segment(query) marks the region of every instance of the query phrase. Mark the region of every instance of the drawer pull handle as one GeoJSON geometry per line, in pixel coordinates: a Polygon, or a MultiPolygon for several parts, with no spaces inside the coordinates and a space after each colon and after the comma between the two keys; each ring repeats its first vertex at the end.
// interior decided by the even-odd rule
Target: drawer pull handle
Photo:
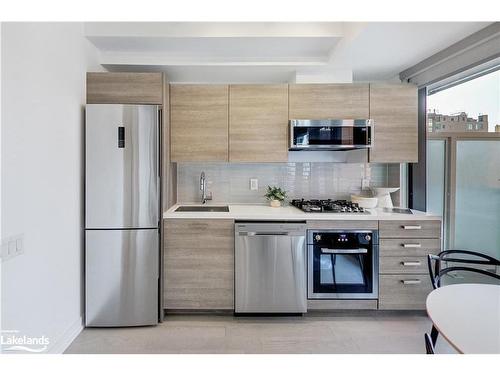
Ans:
{"type": "Polygon", "coordinates": [[[402,228],[406,230],[418,230],[422,229],[421,225],[403,225],[402,228]]]}
{"type": "Polygon", "coordinates": [[[421,262],[419,261],[404,261],[400,263],[404,266],[412,267],[410,266],[420,266],[421,264],[421,262]]]}
{"type": "Polygon", "coordinates": [[[415,244],[403,244],[401,245],[405,248],[421,248],[421,244],[417,243],[415,244]]]}
{"type": "Polygon", "coordinates": [[[421,284],[421,280],[417,279],[413,279],[415,280],[402,280],[402,283],[405,285],[414,285],[421,284]]]}

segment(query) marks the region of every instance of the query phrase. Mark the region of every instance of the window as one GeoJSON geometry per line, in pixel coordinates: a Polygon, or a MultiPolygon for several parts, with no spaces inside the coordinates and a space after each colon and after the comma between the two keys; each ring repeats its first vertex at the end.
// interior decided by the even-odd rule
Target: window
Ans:
{"type": "MultiPolygon", "coordinates": [[[[433,122],[437,122],[442,118],[445,122],[448,118],[452,121],[445,131],[450,132],[479,131],[482,132],[495,132],[495,129],[500,129],[495,125],[500,125],[500,69],[489,73],[442,90],[431,91],[427,98],[427,106],[428,110],[433,116],[428,118],[433,122]]],[[[427,131],[432,132],[437,130],[437,127],[430,125],[427,131]]],[[[438,131],[443,131],[444,127],[438,131]]]]}
{"type": "Polygon", "coordinates": [[[450,84],[445,88],[430,89],[427,97],[428,119],[428,130],[426,152],[426,199],[426,210],[443,215],[443,236],[445,249],[456,248],[484,252],[498,258],[500,254],[500,212],[500,171],[497,164],[500,159],[500,69],[457,84],[450,84]],[[449,118],[445,125],[436,121],[438,117],[449,118]]]}

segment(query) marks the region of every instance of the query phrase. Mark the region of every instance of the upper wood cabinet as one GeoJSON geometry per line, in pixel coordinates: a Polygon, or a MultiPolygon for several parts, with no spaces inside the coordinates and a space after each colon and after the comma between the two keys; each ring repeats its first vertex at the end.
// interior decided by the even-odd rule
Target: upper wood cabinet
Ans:
{"type": "Polygon", "coordinates": [[[369,84],[293,84],[289,86],[289,119],[367,119],[369,115],[369,84]]]}
{"type": "Polygon", "coordinates": [[[374,144],[369,153],[369,162],[375,162],[400,163],[403,162],[418,162],[418,98],[416,86],[405,84],[370,84],[370,116],[374,121],[374,133],[373,142],[374,144]]]}
{"type": "Polygon", "coordinates": [[[163,105],[163,73],[129,73],[119,72],[115,73],[105,72],[92,72],[87,74],[87,104],[154,104],[163,105]]]}
{"type": "Polygon", "coordinates": [[[228,161],[228,85],[170,85],[171,133],[170,149],[172,162],[197,161],[228,161]]]}
{"type": "Polygon", "coordinates": [[[229,160],[233,162],[286,162],[288,158],[287,130],[288,126],[288,85],[230,85],[229,116],[229,160]]]}

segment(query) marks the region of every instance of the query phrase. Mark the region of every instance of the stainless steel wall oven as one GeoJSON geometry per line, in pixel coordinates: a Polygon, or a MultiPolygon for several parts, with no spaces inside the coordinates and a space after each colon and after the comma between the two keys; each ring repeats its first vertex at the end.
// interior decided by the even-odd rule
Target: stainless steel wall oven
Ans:
{"type": "Polygon", "coordinates": [[[332,230],[317,229],[308,231],[307,236],[308,266],[308,299],[378,299],[378,285],[379,265],[378,258],[379,250],[377,230],[332,230]]]}

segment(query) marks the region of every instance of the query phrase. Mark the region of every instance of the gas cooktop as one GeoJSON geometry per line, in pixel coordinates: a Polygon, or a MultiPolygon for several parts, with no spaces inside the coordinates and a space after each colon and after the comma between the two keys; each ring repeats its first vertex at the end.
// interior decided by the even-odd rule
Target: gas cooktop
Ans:
{"type": "Polygon", "coordinates": [[[361,214],[368,214],[369,212],[364,209],[357,204],[350,201],[344,200],[333,200],[329,199],[323,200],[314,200],[295,199],[291,201],[292,205],[300,209],[305,212],[312,213],[338,213],[361,214]]]}

